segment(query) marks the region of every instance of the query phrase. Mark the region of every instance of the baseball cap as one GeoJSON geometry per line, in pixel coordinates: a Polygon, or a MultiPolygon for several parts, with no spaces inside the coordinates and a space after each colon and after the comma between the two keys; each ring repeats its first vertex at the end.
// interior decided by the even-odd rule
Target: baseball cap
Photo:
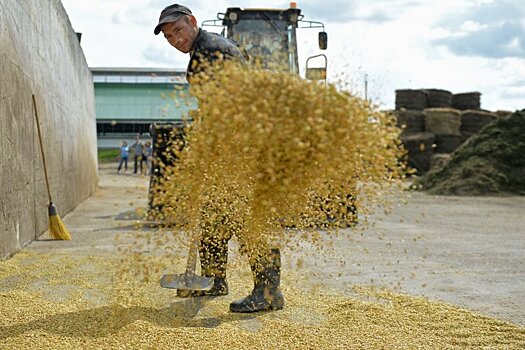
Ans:
{"type": "Polygon", "coordinates": [[[158,25],[154,28],[154,34],[157,35],[160,33],[162,25],[166,23],[173,22],[177,21],[182,15],[193,15],[190,9],[182,5],[174,4],[167,7],[162,11],[160,16],[158,25]]]}

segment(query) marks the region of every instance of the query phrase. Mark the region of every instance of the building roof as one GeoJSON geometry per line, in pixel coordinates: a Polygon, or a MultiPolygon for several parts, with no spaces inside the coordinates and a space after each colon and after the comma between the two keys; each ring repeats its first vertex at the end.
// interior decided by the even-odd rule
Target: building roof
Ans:
{"type": "Polygon", "coordinates": [[[187,84],[186,77],[186,70],[179,68],[172,69],[170,68],[141,68],[119,67],[91,67],[90,69],[95,83],[162,83],[183,84],[187,84]]]}
{"type": "Polygon", "coordinates": [[[148,74],[152,73],[161,74],[185,74],[186,70],[185,68],[159,68],[137,67],[138,68],[132,67],[90,67],[91,72],[94,74],[102,74],[113,73],[118,74],[122,73],[131,74],[148,74]]]}

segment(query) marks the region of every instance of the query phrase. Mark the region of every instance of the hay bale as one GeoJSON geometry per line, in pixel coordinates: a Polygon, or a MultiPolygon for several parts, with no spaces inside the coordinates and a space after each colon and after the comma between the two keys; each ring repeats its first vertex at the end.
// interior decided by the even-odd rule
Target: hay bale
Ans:
{"type": "Polygon", "coordinates": [[[435,134],[460,135],[461,116],[459,111],[454,109],[448,108],[431,108],[429,109],[425,109],[424,113],[425,117],[425,131],[435,134]]]}
{"type": "Polygon", "coordinates": [[[402,110],[400,111],[396,111],[395,115],[397,120],[397,125],[405,131],[403,132],[424,132],[425,128],[424,119],[424,115],[422,111],[416,110],[402,110]]]}
{"type": "Polygon", "coordinates": [[[452,107],[459,110],[475,110],[481,108],[481,102],[480,98],[482,93],[476,92],[468,92],[466,93],[453,94],[452,99],[452,107]]]}
{"type": "Polygon", "coordinates": [[[408,153],[407,158],[407,162],[409,166],[417,170],[421,174],[429,170],[430,168],[431,157],[434,153],[434,146],[435,138],[433,134],[429,133],[409,133],[401,136],[401,140],[408,153]]]}
{"type": "Polygon", "coordinates": [[[461,125],[460,129],[461,133],[465,135],[469,134],[471,135],[478,132],[486,125],[492,122],[498,118],[496,114],[489,112],[482,111],[478,110],[466,110],[461,113],[461,125]]]}
{"type": "Polygon", "coordinates": [[[444,153],[446,154],[454,152],[463,142],[463,138],[462,135],[448,134],[435,134],[435,142],[436,146],[435,151],[438,153],[444,153]]]}
{"type": "Polygon", "coordinates": [[[426,92],[427,96],[427,108],[450,108],[452,105],[452,94],[450,91],[438,89],[425,89],[421,91],[426,92]]]}
{"type": "Polygon", "coordinates": [[[494,112],[499,118],[504,117],[510,116],[513,112],[511,111],[503,110],[499,110],[495,112],[494,112]]]}
{"type": "Polygon", "coordinates": [[[463,144],[464,143],[473,136],[477,134],[476,132],[462,132],[461,134],[463,144]]]}
{"type": "Polygon", "coordinates": [[[396,100],[395,102],[396,106],[396,110],[406,109],[407,110],[422,110],[426,108],[427,104],[427,95],[424,91],[418,90],[404,89],[394,91],[396,94],[396,100]]]}
{"type": "Polygon", "coordinates": [[[448,154],[440,153],[436,153],[431,156],[430,166],[432,170],[443,168],[449,161],[452,155],[448,154]]]}

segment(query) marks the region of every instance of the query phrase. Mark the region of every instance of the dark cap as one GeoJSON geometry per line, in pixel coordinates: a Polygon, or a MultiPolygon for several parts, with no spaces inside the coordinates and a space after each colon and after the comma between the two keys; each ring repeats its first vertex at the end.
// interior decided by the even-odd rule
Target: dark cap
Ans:
{"type": "Polygon", "coordinates": [[[158,25],[154,28],[154,34],[157,35],[160,33],[162,25],[166,23],[173,22],[177,21],[182,15],[193,15],[190,9],[182,5],[174,4],[167,7],[162,11],[160,16],[158,25]]]}

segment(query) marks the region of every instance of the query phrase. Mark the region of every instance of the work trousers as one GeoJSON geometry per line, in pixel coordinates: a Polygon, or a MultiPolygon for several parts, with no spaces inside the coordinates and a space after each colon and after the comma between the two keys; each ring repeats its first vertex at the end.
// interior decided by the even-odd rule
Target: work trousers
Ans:
{"type": "Polygon", "coordinates": [[[254,273],[270,263],[272,258],[270,249],[264,249],[260,251],[254,249],[252,241],[247,242],[246,232],[242,232],[244,224],[243,219],[243,215],[237,210],[233,204],[214,200],[210,200],[204,208],[200,225],[201,237],[199,252],[201,263],[202,275],[209,277],[217,277],[226,278],[226,267],[228,258],[228,242],[235,234],[239,242],[241,252],[247,253],[252,270],[254,273]]]}
{"type": "Polygon", "coordinates": [[[138,164],[140,159],[140,171],[141,175],[143,171],[143,167],[144,157],[141,155],[135,155],[134,158],[134,173],[137,173],[138,169],[138,164]]]}
{"type": "Polygon", "coordinates": [[[120,171],[122,167],[123,163],[125,166],[125,170],[129,169],[128,168],[128,157],[121,157],[118,168],[118,171],[120,171]]]}

